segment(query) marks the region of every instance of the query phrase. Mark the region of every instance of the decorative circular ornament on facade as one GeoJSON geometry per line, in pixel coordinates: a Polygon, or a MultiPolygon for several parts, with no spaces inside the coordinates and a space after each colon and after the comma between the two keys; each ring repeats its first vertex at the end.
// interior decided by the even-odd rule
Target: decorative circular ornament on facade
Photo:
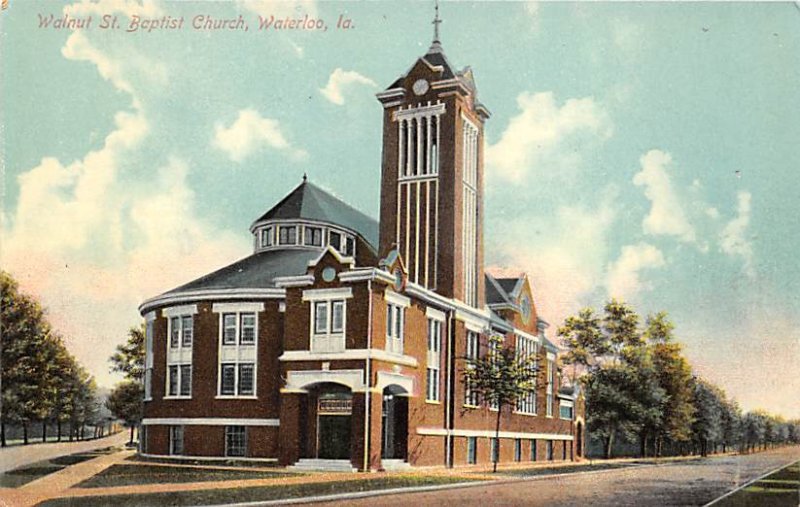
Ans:
{"type": "Polygon", "coordinates": [[[405,290],[406,278],[401,268],[397,267],[393,272],[394,278],[393,288],[398,292],[405,290]]]}
{"type": "Polygon", "coordinates": [[[322,273],[322,277],[325,282],[331,282],[335,279],[336,275],[336,270],[332,267],[327,267],[323,269],[322,273]]]}
{"type": "Polygon", "coordinates": [[[415,81],[412,88],[414,93],[419,96],[425,94],[429,89],[429,84],[427,80],[423,79],[418,79],[420,80],[415,81]]]}
{"type": "Polygon", "coordinates": [[[531,309],[530,300],[527,294],[521,297],[519,303],[521,309],[521,313],[524,323],[528,324],[531,316],[531,309]]]}

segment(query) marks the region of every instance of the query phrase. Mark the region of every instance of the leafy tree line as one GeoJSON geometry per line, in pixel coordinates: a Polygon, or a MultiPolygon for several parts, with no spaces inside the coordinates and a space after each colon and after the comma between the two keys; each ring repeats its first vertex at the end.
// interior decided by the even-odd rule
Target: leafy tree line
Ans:
{"type": "Polygon", "coordinates": [[[562,363],[572,366],[573,380],[580,381],[585,390],[587,423],[591,436],[602,441],[605,458],[611,458],[615,439],[639,443],[639,456],[689,453],[703,455],[733,449],[748,452],[788,443],[800,443],[800,421],[788,421],[762,411],[754,411],[743,414],[735,400],[728,398],[723,389],[694,374],[691,367],[674,335],[674,326],[665,312],[647,316],[643,323],[637,313],[626,303],[613,299],[605,305],[602,316],[589,307],[568,318],[557,332],[567,349],[562,363]]]}
{"type": "Polygon", "coordinates": [[[106,402],[106,407],[130,429],[130,445],[134,440],[134,431],[141,420],[143,407],[143,399],[144,395],[143,384],[145,372],[145,331],[144,326],[131,327],[128,332],[128,337],[126,342],[117,346],[115,353],[110,357],[111,369],[124,375],[125,380],[115,385],[106,402]]]}
{"type": "Polygon", "coordinates": [[[17,283],[9,273],[0,270],[0,324],[2,328],[2,339],[0,345],[0,444],[6,446],[6,426],[22,427],[24,444],[29,444],[29,427],[33,424],[41,424],[41,439],[46,442],[48,425],[56,424],[57,439],[61,442],[63,425],[68,425],[68,440],[85,438],[87,426],[93,426],[96,436],[103,424],[96,396],[96,382],[67,350],[61,336],[51,327],[40,304],[33,298],[20,292],[17,283]]]}

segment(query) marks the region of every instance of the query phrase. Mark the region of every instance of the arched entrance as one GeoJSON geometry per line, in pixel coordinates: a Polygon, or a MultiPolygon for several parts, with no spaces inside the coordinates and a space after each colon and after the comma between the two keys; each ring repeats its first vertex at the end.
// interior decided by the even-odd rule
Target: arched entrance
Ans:
{"type": "Polygon", "coordinates": [[[583,426],[582,422],[578,422],[576,430],[576,453],[579,458],[583,456],[583,426]]]}
{"type": "Polygon", "coordinates": [[[406,460],[408,445],[408,393],[401,387],[394,385],[390,385],[383,390],[382,413],[381,425],[382,429],[382,446],[381,459],[406,460]]]}
{"type": "Polygon", "coordinates": [[[321,459],[350,459],[351,452],[352,416],[352,393],[350,389],[338,384],[326,383],[316,386],[314,392],[315,396],[311,397],[314,420],[316,428],[316,450],[315,457],[321,459]]]}

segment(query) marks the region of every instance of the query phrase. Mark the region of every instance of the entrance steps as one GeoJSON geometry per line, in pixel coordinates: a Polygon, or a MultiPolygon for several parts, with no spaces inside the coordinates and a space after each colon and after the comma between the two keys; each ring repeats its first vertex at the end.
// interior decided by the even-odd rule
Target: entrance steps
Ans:
{"type": "Polygon", "coordinates": [[[358,470],[352,466],[352,464],[349,460],[341,459],[316,459],[302,458],[293,465],[287,468],[294,471],[320,471],[335,472],[354,473],[358,470]]]}
{"type": "Polygon", "coordinates": [[[411,470],[411,465],[407,462],[401,459],[385,459],[385,458],[381,460],[382,468],[387,471],[404,471],[411,470]]]}

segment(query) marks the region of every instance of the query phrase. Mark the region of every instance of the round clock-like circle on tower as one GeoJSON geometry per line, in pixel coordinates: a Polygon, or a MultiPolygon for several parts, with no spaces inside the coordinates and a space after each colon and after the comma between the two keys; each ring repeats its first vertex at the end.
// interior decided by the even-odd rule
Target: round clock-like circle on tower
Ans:
{"type": "Polygon", "coordinates": [[[531,316],[531,309],[530,300],[527,294],[520,297],[519,304],[521,311],[522,318],[524,323],[528,324],[531,316]]]}
{"type": "Polygon", "coordinates": [[[406,281],[403,271],[399,267],[395,268],[393,273],[394,277],[394,281],[393,286],[395,291],[399,292],[404,290],[406,281]]]}
{"type": "Polygon", "coordinates": [[[425,94],[429,89],[429,84],[427,80],[423,79],[418,79],[420,80],[415,81],[412,88],[414,93],[419,96],[425,94]]]}

